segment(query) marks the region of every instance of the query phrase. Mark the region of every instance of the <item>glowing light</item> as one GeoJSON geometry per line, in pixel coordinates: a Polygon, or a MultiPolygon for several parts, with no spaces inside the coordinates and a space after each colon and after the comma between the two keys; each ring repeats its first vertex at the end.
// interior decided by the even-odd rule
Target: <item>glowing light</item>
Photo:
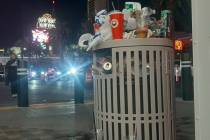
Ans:
{"type": "Polygon", "coordinates": [[[49,51],[52,51],[52,46],[49,46],[49,51]]]}
{"type": "Polygon", "coordinates": [[[61,75],[61,72],[59,71],[55,73],[58,75],[61,75]]]}
{"type": "Polygon", "coordinates": [[[72,68],[69,70],[69,74],[72,75],[76,75],[77,73],[77,72],[76,68],[72,68]]]}
{"type": "Polygon", "coordinates": [[[44,30],[39,30],[35,29],[37,30],[32,30],[33,40],[34,41],[38,41],[40,43],[47,43],[49,39],[49,33],[44,30]]]}
{"type": "Polygon", "coordinates": [[[42,16],[43,17],[38,18],[37,27],[38,28],[47,29],[51,29],[56,28],[55,23],[56,25],[56,19],[52,17],[52,15],[47,13],[42,16]]]}
{"type": "Polygon", "coordinates": [[[34,77],[38,74],[37,73],[33,71],[31,74],[32,77],[34,77]]]}
{"type": "Polygon", "coordinates": [[[183,41],[179,40],[175,40],[175,50],[178,51],[183,51],[184,47],[184,45],[183,41]]]}

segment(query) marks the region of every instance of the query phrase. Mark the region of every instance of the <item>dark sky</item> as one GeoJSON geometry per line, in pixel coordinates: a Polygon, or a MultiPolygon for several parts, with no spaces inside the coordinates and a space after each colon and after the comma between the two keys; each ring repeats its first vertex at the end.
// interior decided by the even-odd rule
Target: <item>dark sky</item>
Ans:
{"type": "MultiPolygon", "coordinates": [[[[53,9],[52,0],[1,0],[0,7],[0,48],[11,47],[17,40],[30,35],[31,31],[32,28],[35,27],[36,22],[37,18],[46,12],[48,12],[52,13],[53,9]]],[[[78,27],[79,28],[81,20],[86,17],[85,16],[86,6],[85,1],[87,0],[55,0],[56,2],[54,8],[54,15],[58,21],[65,22],[71,27],[68,28],[72,28],[73,32],[77,32],[78,27]]]]}

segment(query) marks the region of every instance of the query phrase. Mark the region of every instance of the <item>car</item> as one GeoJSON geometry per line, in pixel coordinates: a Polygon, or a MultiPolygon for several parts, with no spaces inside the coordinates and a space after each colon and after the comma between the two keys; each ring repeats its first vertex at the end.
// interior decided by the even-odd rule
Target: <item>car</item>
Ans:
{"type": "Polygon", "coordinates": [[[45,79],[48,80],[53,80],[51,79],[60,80],[62,77],[62,72],[56,68],[54,67],[49,67],[46,71],[44,77],[45,75],[45,79]]]}

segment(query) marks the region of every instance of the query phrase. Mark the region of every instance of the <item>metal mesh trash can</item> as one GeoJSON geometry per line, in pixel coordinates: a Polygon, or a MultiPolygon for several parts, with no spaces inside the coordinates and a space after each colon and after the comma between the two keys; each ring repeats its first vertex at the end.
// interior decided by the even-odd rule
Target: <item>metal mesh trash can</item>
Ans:
{"type": "Polygon", "coordinates": [[[168,39],[154,38],[150,38],[146,39],[135,39],[111,41],[105,42],[96,48],[94,49],[93,60],[93,66],[97,68],[94,73],[94,106],[96,125],[98,136],[98,140],[171,140],[175,140],[174,111],[174,88],[173,63],[174,54],[172,46],[172,42],[168,39]],[[112,68],[111,72],[107,73],[102,70],[97,64],[97,60],[100,57],[111,57],[112,68]],[[104,53],[108,50],[109,53],[104,53]]]}

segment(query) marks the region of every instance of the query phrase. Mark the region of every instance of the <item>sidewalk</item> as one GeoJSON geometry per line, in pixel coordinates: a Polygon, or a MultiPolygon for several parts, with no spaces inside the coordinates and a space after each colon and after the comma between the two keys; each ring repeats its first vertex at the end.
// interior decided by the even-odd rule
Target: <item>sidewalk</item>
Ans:
{"type": "Polygon", "coordinates": [[[176,100],[176,131],[177,139],[175,140],[195,140],[195,135],[194,114],[194,102],[192,101],[184,101],[178,98],[176,100]]]}
{"type": "MultiPolygon", "coordinates": [[[[39,104],[33,105],[28,108],[6,107],[0,107],[0,140],[88,140],[92,138],[85,137],[87,138],[82,137],[85,135],[90,137],[94,130],[93,123],[93,103],[88,103],[81,105],[74,105],[74,102],[68,102],[66,103],[59,103],[39,104]],[[77,138],[74,137],[77,136],[77,138]]],[[[193,102],[185,101],[178,99],[176,102],[176,122],[177,140],[194,140],[194,133],[193,102]]]]}
{"type": "Polygon", "coordinates": [[[9,86],[5,86],[5,83],[4,82],[0,82],[0,98],[1,96],[0,101],[0,107],[3,106],[13,106],[17,104],[17,99],[16,98],[12,98],[10,91],[10,87],[9,86]]]}
{"type": "MultiPolygon", "coordinates": [[[[74,102],[70,102],[66,103],[58,103],[44,104],[34,105],[28,108],[6,107],[0,108],[0,140],[73,140],[78,134],[81,138],[87,133],[91,133],[93,130],[92,104],[78,105],[74,106],[74,102]]],[[[85,139],[83,140],[88,140],[87,136],[85,139]]]]}

